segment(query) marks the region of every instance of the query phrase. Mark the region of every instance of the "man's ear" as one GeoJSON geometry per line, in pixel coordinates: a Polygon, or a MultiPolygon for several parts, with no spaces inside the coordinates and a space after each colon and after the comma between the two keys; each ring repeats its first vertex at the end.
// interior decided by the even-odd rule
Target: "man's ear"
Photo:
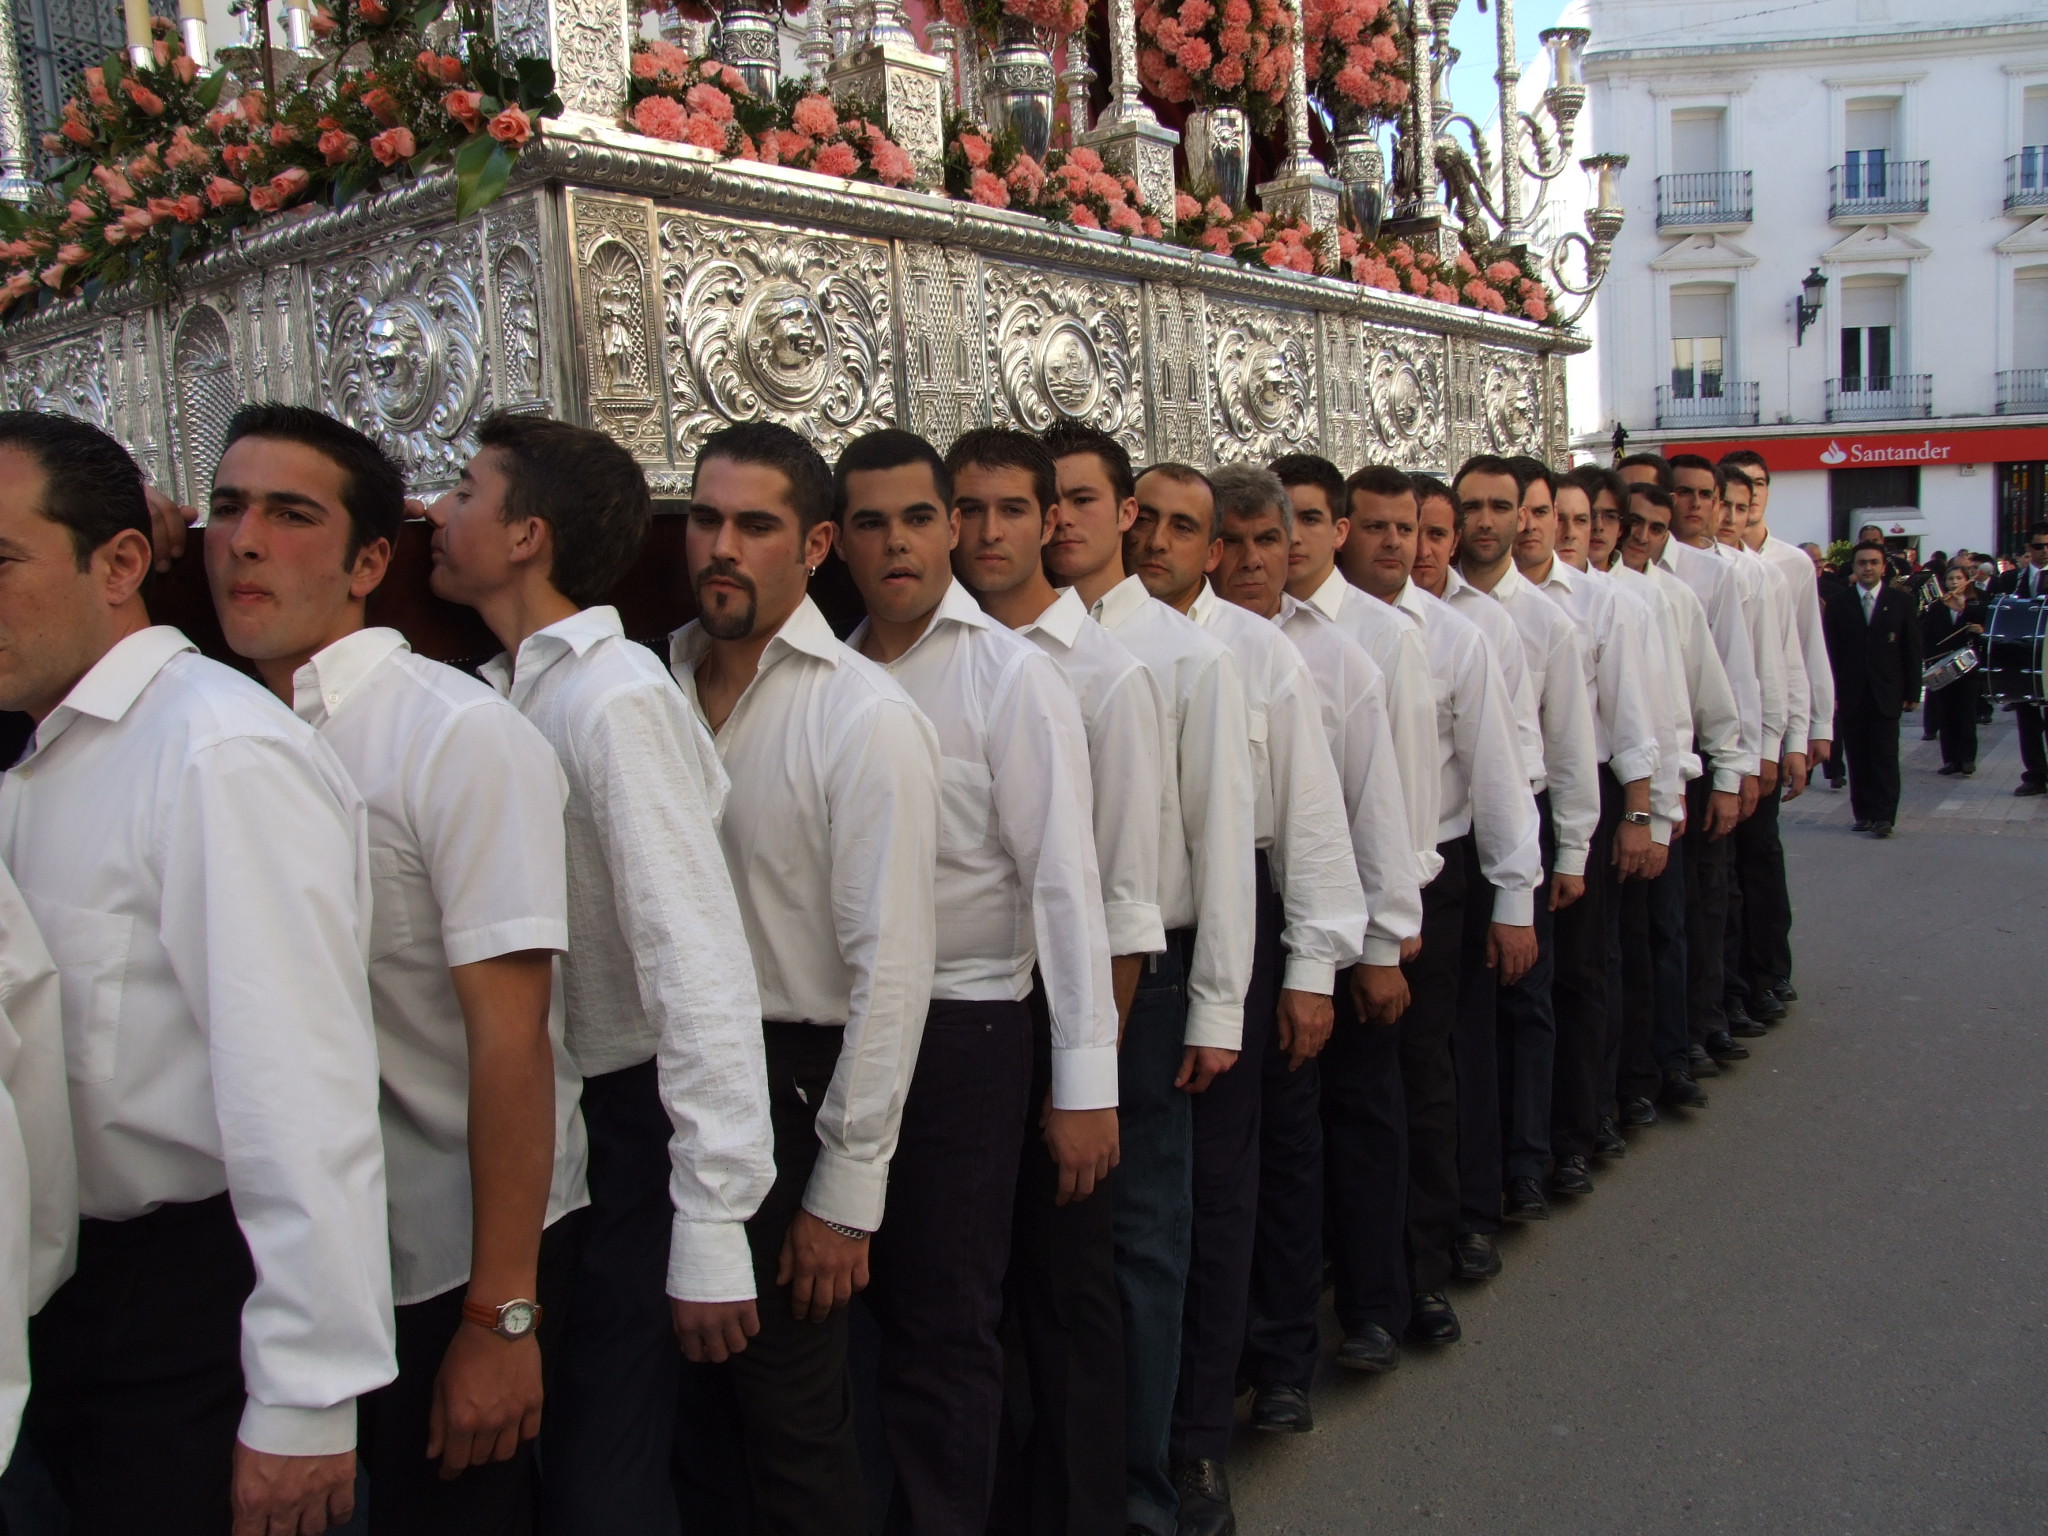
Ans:
{"type": "Polygon", "coordinates": [[[803,563],[811,570],[817,569],[836,546],[838,527],[834,521],[825,518],[813,526],[803,540],[803,563]]]}
{"type": "Polygon", "coordinates": [[[135,529],[123,529],[92,553],[91,569],[108,608],[117,609],[138,596],[152,565],[153,549],[149,535],[135,529]]]}
{"type": "Polygon", "coordinates": [[[351,569],[350,597],[357,600],[366,599],[382,582],[388,572],[393,551],[391,541],[381,537],[368,542],[359,549],[351,569]]]}
{"type": "Polygon", "coordinates": [[[1125,499],[1119,509],[1118,533],[1126,533],[1134,526],[1139,510],[1139,504],[1135,495],[1125,499]]]}
{"type": "Polygon", "coordinates": [[[1224,543],[1220,537],[1212,541],[1204,566],[1204,574],[1212,573],[1218,569],[1224,549],[1224,543]]]}

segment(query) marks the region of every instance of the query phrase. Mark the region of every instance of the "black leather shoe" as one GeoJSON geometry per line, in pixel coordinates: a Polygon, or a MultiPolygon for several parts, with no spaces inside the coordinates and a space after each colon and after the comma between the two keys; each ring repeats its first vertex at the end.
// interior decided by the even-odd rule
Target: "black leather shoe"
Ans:
{"type": "Polygon", "coordinates": [[[1799,993],[1789,980],[1777,984],[1773,989],[1775,995],[1782,1004],[1789,1005],[1799,1000],[1799,993]]]}
{"type": "Polygon", "coordinates": [[[1737,998],[1724,999],[1724,1013],[1727,1031],[1731,1034],[1741,1036],[1743,1029],[1755,1026],[1757,1021],[1748,1010],[1744,1000],[1737,998]]]}
{"type": "Polygon", "coordinates": [[[1665,1104],[1676,1107],[1697,1109],[1706,1107],[1709,1099],[1690,1073],[1679,1071],[1668,1071],[1663,1076],[1661,1095],[1665,1104]]]}
{"type": "Polygon", "coordinates": [[[1342,1368],[1368,1374],[1384,1374],[1396,1370],[1400,1363],[1399,1345],[1389,1331],[1376,1324],[1369,1324],[1358,1333],[1347,1335],[1337,1352],[1336,1363],[1342,1368]]]}
{"type": "Polygon", "coordinates": [[[1646,1127],[1656,1124],[1659,1118],[1654,1102],[1648,1097],[1637,1096],[1626,1099],[1620,1106],[1620,1124],[1624,1127],[1633,1129],[1646,1127]]]}
{"type": "Polygon", "coordinates": [[[1893,834],[1893,823],[1888,821],[1874,822],[1870,830],[1876,839],[1889,839],[1893,834]]]}
{"type": "Polygon", "coordinates": [[[1958,773],[1961,769],[1956,765],[1944,763],[1937,771],[1938,776],[1952,776],[1958,773]]]}
{"type": "Polygon", "coordinates": [[[1869,818],[1858,818],[1852,824],[1852,830],[1858,832],[1865,832],[1871,830],[1873,823],[1869,818]]]}
{"type": "Polygon", "coordinates": [[[1587,1159],[1582,1156],[1573,1155],[1557,1158],[1551,1177],[1550,1186],[1553,1195],[1582,1196],[1593,1192],[1594,1186],[1589,1175],[1587,1159]]]}
{"type": "Polygon", "coordinates": [[[1616,1158],[1625,1157],[1629,1149],[1628,1144],[1611,1118],[1601,1117],[1593,1141],[1594,1154],[1604,1158],[1616,1158]]]}
{"type": "Polygon", "coordinates": [[[1178,1499],[1177,1536],[1235,1536],[1237,1527],[1225,1468],[1221,1461],[1205,1458],[1180,1466],[1174,1478],[1178,1499]]]}
{"type": "Polygon", "coordinates": [[[1470,1281],[1482,1281],[1500,1275],[1502,1264],[1493,1238],[1490,1234],[1467,1233],[1459,1235],[1453,1246],[1453,1270],[1458,1279],[1470,1281]]]}
{"type": "Polygon", "coordinates": [[[1699,1043],[1695,1042],[1688,1047],[1688,1059],[1690,1075],[1696,1079],[1720,1076],[1721,1068],[1699,1043]]]}
{"type": "Polygon", "coordinates": [[[1747,1005],[1747,1011],[1756,1022],[1768,1025],[1783,1019],[1787,1012],[1786,1007],[1772,988],[1765,986],[1754,987],[1747,1005]]]}
{"type": "Polygon", "coordinates": [[[1761,1038],[1769,1033],[1768,1028],[1754,1018],[1746,1016],[1739,1022],[1731,1020],[1728,1033],[1735,1039],[1748,1039],[1761,1038]]]}
{"type": "Polygon", "coordinates": [[[1525,1177],[1509,1179],[1504,1195],[1503,1212],[1505,1219],[1520,1222],[1544,1221],[1549,1218],[1549,1207],[1539,1179],[1525,1177]]]}
{"type": "Polygon", "coordinates": [[[1747,1059],[1751,1052],[1724,1029],[1709,1035],[1704,1042],[1704,1047],[1708,1054],[1718,1062],[1747,1059]]]}
{"type": "Polygon", "coordinates": [[[1410,1343],[1437,1345],[1445,1345],[1456,1342],[1461,1338],[1462,1331],[1454,1310],[1444,1293],[1424,1293],[1415,1299],[1412,1315],[1406,1330],[1406,1338],[1410,1343]]]}
{"type": "Polygon", "coordinates": [[[1254,1395],[1250,1420],[1252,1429],[1272,1433],[1308,1433],[1314,1429],[1314,1421],[1307,1394],[1298,1388],[1287,1386],[1270,1386],[1258,1389],[1254,1395]]]}
{"type": "Polygon", "coordinates": [[[2023,782],[2013,792],[2016,797],[2030,797],[2048,794],[2048,785],[2036,782],[2023,782]]]}

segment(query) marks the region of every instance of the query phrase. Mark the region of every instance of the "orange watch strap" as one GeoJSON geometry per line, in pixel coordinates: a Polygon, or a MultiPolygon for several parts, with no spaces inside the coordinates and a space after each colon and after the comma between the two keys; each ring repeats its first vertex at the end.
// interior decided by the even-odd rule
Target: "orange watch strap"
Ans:
{"type": "Polygon", "coordinates": [[[496,1331],[499,1324],[498,1308],[465,1298],[462,1309],[463,1319],[487,1330],[496,1331]]]}

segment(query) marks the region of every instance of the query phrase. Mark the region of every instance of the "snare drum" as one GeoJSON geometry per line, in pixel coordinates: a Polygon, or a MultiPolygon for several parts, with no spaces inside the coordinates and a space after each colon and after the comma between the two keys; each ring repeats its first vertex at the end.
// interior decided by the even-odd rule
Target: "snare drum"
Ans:
{"type": "Polygon", "coordinates": [[[1999,700],[2048,701],[2048,682],[2044,682],[2044,659],[2048,659],[2048,598],[2024,598],[2008,594],[1995,600],[1990,608],[1985,647],[1985,670],[1991,695],[1999,700]]]}

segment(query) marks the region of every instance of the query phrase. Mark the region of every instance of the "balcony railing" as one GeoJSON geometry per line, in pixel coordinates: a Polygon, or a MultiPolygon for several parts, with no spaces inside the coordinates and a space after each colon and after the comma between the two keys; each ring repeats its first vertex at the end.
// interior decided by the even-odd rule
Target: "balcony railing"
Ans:
{"type": "Polygon", "coordinates": [[[1661,228],[1750,223],[1753,214],[1752,173],[1746,170],[1665,175],[1657,178],[1657,226],[1661,228]]]}
{"type": "Polygon", "coordinates": [[[1881,376],[1853,376],[1825,381],[1826,417],[1831,422],[1879,420],[1927,417],[1931,410],[1931,375],[1892,374],[1881,376]]]}
{"type": "Polygon", "coordinates": [[[1926,214],[1928,207],[1929,164],[1925,160],[1852,163],[1830,169],[1830,219],[1853,219],[1926,214]]]}
{"type": "Polygon", "coordinates": [[[2048,208],[2048,146],[2027,146],[2006,160],[2006,191],[2004,207],[2009,210],[2048,208]]]}
{"type": "Polygon", "coordinates": [[[1997,374],[1997,414],[2048,412],[2048,369],[2003,370],[1997,374]]]}
{"type": "Polygon", "coordinates": [[[1744,427],[1757,425],[1759,418],[1759,385],[1752,381],[1721,380],[1716,393],[1695,392],[1681,395],[1670,386],[1658,386],[1656,392],[1657,424],[1660,429],[1699,427],[1744,427]]]}

